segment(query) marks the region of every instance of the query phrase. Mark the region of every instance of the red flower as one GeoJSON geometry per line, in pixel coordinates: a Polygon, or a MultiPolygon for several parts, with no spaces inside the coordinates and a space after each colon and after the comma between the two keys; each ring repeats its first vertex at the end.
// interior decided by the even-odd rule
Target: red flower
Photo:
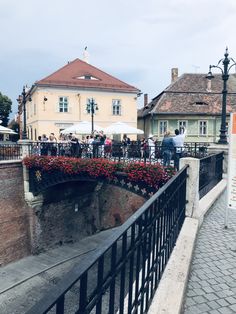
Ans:
{"type": "Polygon", "coordinates": [[[35,168],[45,172],[60,171],[67,174],[78,174],[87,175],[95,178],[100,177],[102,178],[113,179],[117,176],[116,172],[122,172],[126,173],[129,180],[133,182],[142,182],[154,188],[159,188],[169,180],[175,173],[174,169],[171,167],[164,167],[159,164],[145,164],[140,162],[136,162],[128,164],[123,164],[107,160],[108,159],[82,159],[66,157],[42,156],[31,156],[24,158],[23,162],[28,169],[35,168]]]}

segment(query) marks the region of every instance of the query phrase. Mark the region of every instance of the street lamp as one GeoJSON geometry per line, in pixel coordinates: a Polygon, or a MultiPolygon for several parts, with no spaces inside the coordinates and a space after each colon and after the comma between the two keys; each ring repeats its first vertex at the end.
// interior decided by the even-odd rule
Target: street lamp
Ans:
{"type": "Polygon", "coordinates": [[[88,111],[86,112],[91,114],[91,122],[92,126],[91,133],[93,133],[94,129],[94,118],[95,110],[98,110],[98,106],[95,102],[93,98],[92,98],[88,100],[87,106],[86,110],[88,111]]]}
{"type": "Polygon", "coordinates": [[[22,139],[27,139],[26,122],[26,104],[27,100],[31,101],[31,99],[30,95],[26,93],[25,88],[25,86],[23,86],[23,90],[21,96],[20,94],[17,100],[17,101],[21,106],[22,104],[23,110],[23,124],[22,139]]]}
{"type": "Polygon", "coordinates": [[[228,49],[227,47],[224,56],[224,58],[220,60],[219,61],[217,65],[210,65],[209,68],[209,72],[206,77],[206,78],[210,80],[214,78],[211,71],[212,68],[217,68],[221,70],[222,74],[223,85],[222,96],[222,106],[221,123],[220,134],[220,138],[218,142],[220,144],[227,144],[226,127],[226,108],[227,88],[227,83],[229,76],[229,72],[232,67],[236,65],[236,63],[232,58],[228,58],[228,49]],[[223,63],[223,67],[220,67],[219,64],[223,63]],[[230,62],[234,62],[230,65],[229,67],[230,62]]]}

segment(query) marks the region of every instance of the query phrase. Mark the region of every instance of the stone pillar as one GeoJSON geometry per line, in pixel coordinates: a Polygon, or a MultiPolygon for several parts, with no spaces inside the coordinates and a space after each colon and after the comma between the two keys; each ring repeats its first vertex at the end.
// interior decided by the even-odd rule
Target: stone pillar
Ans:
{"type": "Polygon", "coordinates": [[[22,146],[22,158],[23,158],[30,155],[30,150],[32,142],[32,140],[18,140],[18,142],[16,142],[22,146]]]}
{"type": "Polygon", "coordinates": [[[23,176],[25,201],[26,201],[29,207],[29,228],[30,232],[31,252],[33,254],[38,253],[39,250],[38,250],[41,237],[42,229],[41,231],[40,212],[41,212],[44,199],[43,200],[43,195],[41,194],[34,196],[29,190],[29,171],[23,164],[23,176]]]}
{"type": "Polygon", "coordinates": [[[29,193],[28,196],[27,204],[28,204],[30,208],[29,217],[29,227],[30,233],[31,253],[35,254],[39,253],[39,247],[41,247],[40,243],[41,241],[41,236],[42,232],[40,218],[40,213],[42,210],[43,201],[43,197],[41,194],[34,197],[32,193],[29,193]],[[29,199],[29,194],[31,194],[31,199],[29,199]]]}
{"type": "Polygon", "coordinates": [[[189,165],[187,172],[188,172],[187,184],[186,193],[186,198],[188,202],[186,205],[186,216],[191,217],[195,217],[195,214],[198,209],[199,205],[199,180],[200,160],[198,159],[189,157],[187,158],[181,158],[180,161],[180,170],[183,166],[188,165],[189,165]]]}

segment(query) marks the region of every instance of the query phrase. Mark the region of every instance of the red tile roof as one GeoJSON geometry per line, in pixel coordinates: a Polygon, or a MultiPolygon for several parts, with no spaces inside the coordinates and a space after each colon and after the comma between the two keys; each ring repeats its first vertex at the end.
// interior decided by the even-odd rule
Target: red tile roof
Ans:
{"type": "Polygon", "coordinates": [[[112,91],[138,93],[140,92],[140,90],[114,77],[91,65],[77,58],[73,61],[69,63],[52,74],[38,81],[34,84],[37,86],[58,86],[75,87],[87,89],[95,89],[112,91]],[[81,78],[85,76],[92,78],[90,79],[81,78]]]}
{"type": "MultiPolygon", "coordinates": [[[[160,94],[151,101],[146,108],[142,108],[138,114],[138,118],[150,114],[188,114],[193,115],[197,114],[210,115],[220,115],[222,108],[222,94],[223,84],[222,77],[219,73],[215,75],[211,82],[211,91],[207,91],[207,83],[206,74],[184,74],[169,86],[160,94]]],[[[228,113],[236,111],[236,74],[231,74],[227,83],[227,91],[228,89],[226,112],[228,113]]]]}

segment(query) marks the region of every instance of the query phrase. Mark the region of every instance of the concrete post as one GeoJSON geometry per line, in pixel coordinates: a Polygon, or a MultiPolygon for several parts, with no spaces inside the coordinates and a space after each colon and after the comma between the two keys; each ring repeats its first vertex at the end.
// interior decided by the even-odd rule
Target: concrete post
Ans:
{"type": "Polygon", "coordinates": [[[43,200],[43,195],[41,194],[34,196],[32,192],[29,191],[29,170],[23,164],[23,170],[24,190],[25,200],[27,203],[29,207],[29,224],[30,234],[31,248],[31,252],[32,254],[36,254],[38,253],[41,239],[41,235],[42,231],[41,227],[40,216],[44,199],[43,200]]]}
{"type": "Polygon", "coordinates": [[[188,170],[187,186],[186,191],[186,198],[188,202],[186,205],[186,216],[189,217],[195,217],[195,214],[198,209],[199,205],[199,180],[200,160],[198,159],[189,157],[187,158],[181,158],[180,161],[180,170],[184,165],[189,165],[188,170]]]}
{"type": "Polygon", "coordinates": [[[18,142],[16,142],[22,146],[22,158],[23,158],[30,155],[30,149],[32,142],[31,140],[18,140],[18,142]]]}

